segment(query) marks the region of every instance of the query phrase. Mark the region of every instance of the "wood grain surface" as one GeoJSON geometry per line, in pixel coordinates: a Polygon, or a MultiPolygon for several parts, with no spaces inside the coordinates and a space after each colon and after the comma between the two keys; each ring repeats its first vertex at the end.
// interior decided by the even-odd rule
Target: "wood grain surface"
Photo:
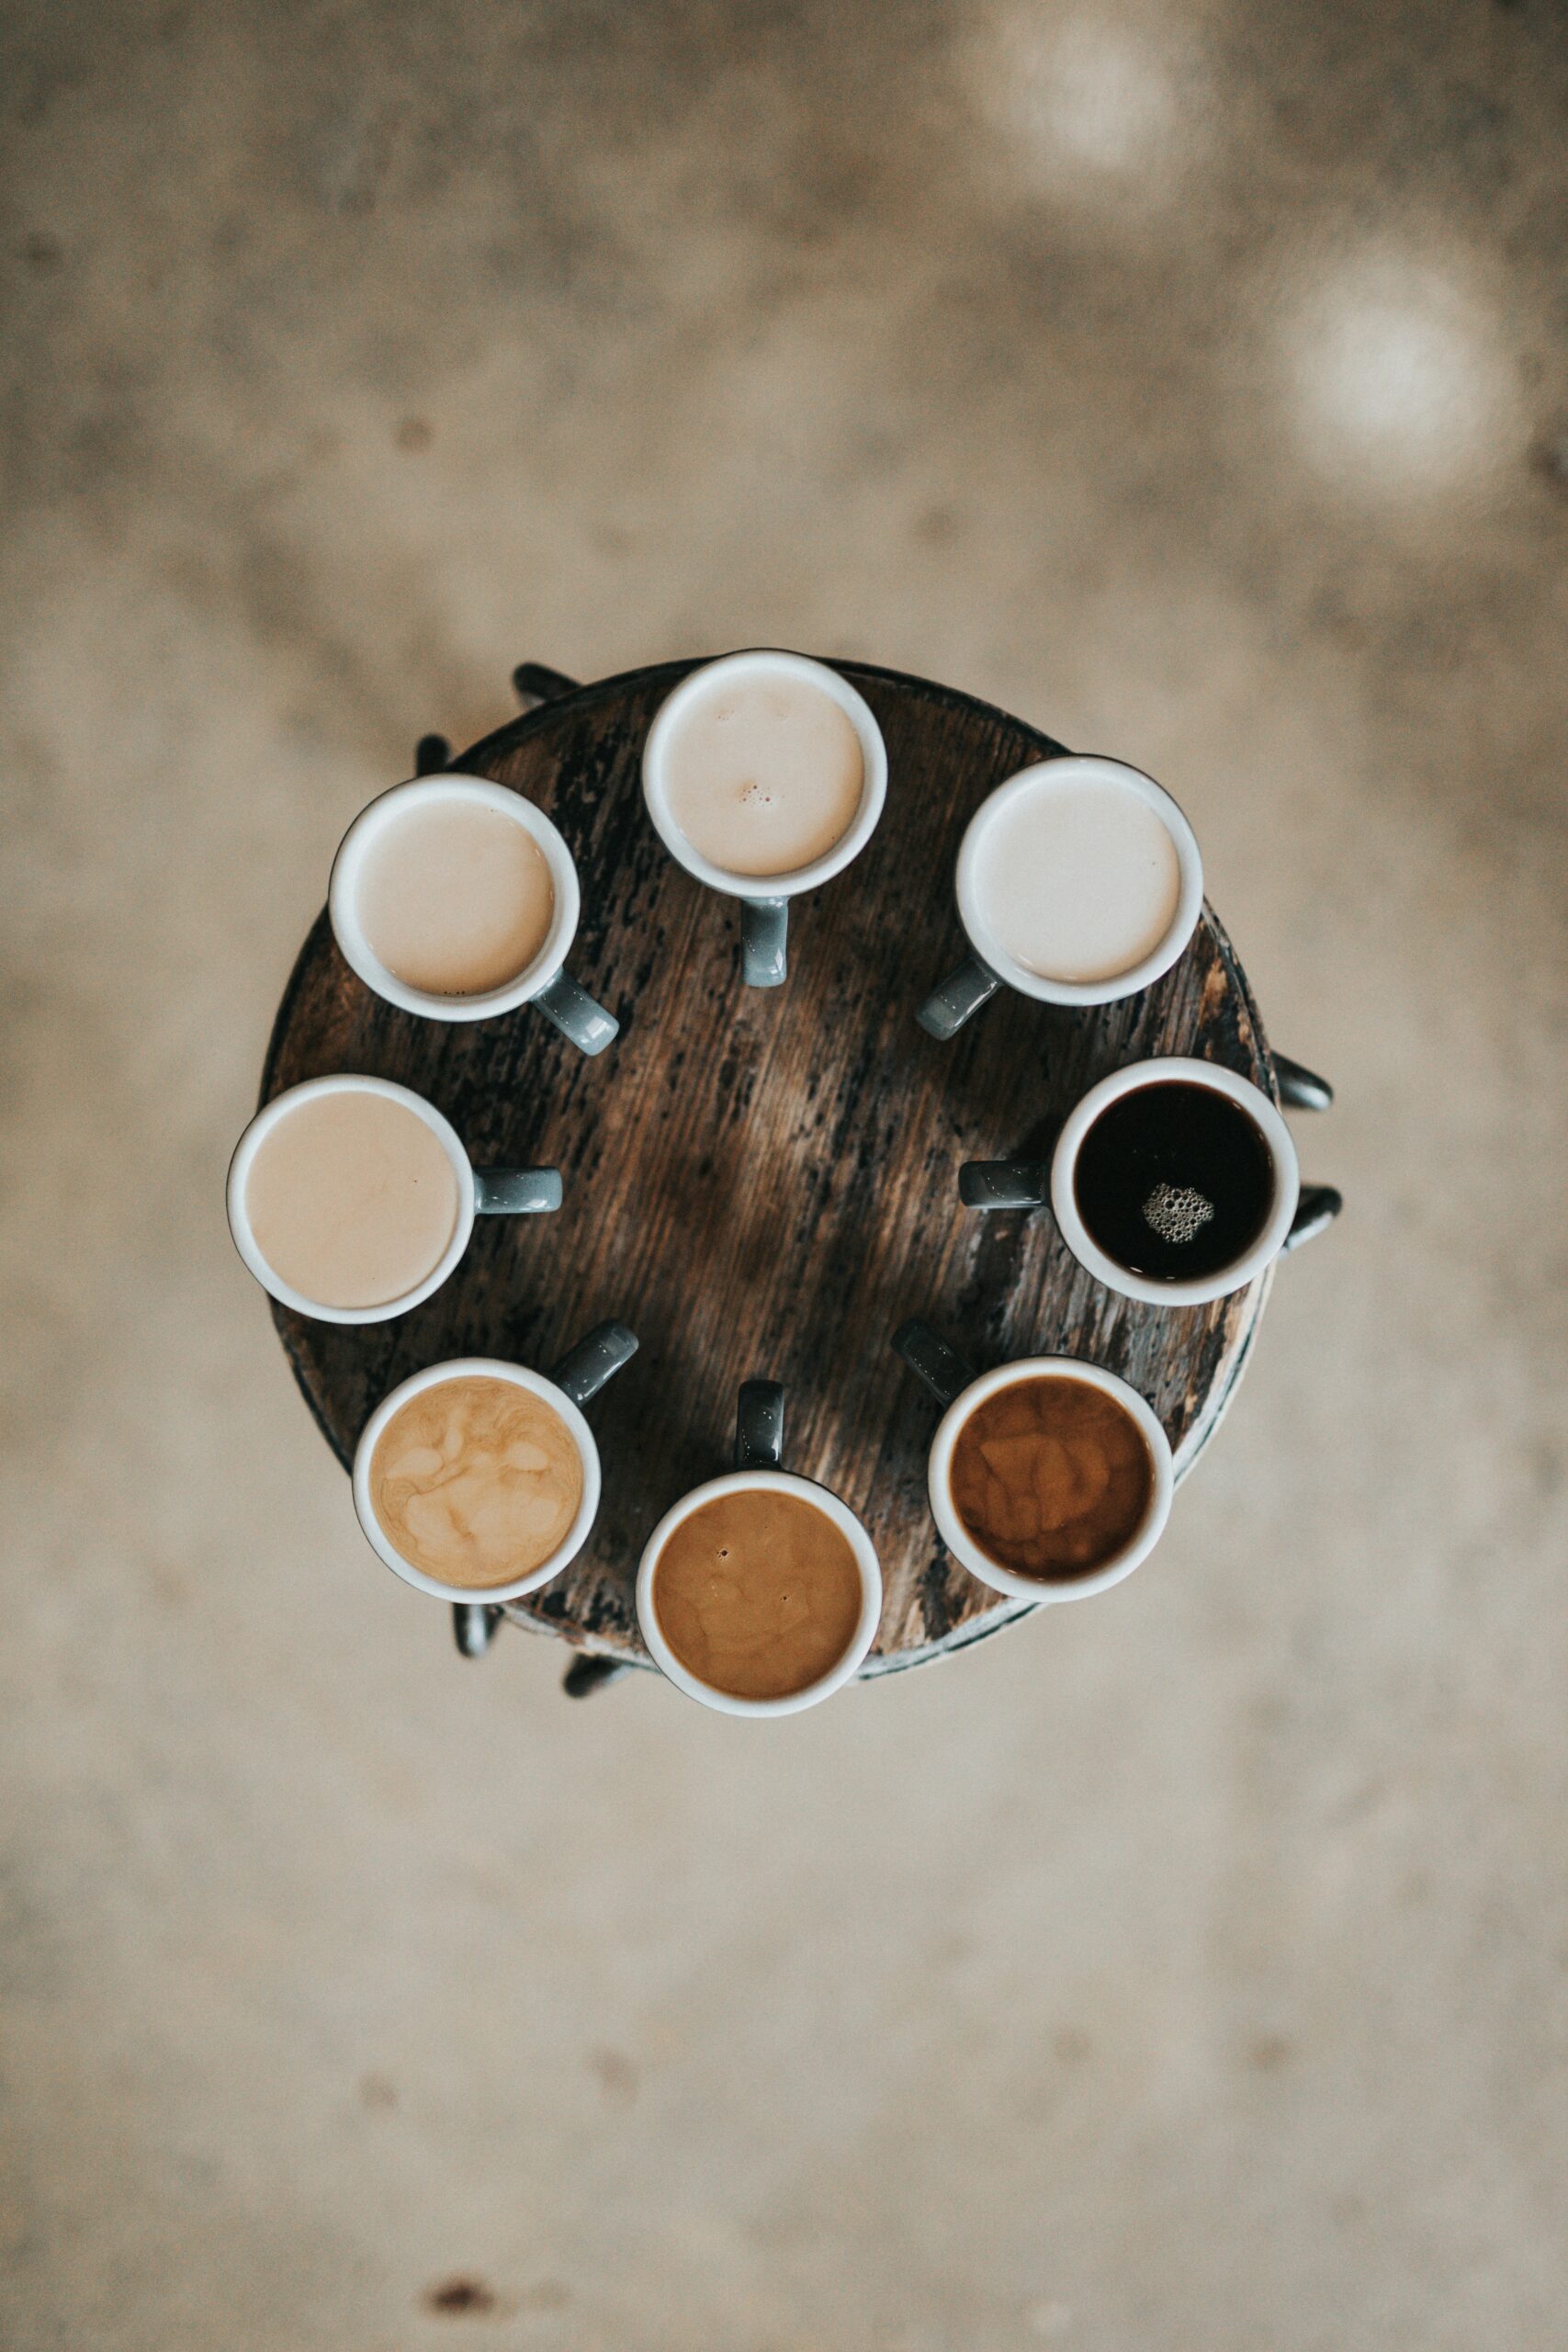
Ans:
{"type": "Polygon", "coordinates": [[[490,1353],[546,1370],[595,1321],[615,1316],[638,1333],[639,1354],[589,1408],[604,1458],[604,1504],[592,1542],[566,1575],[509,1612],[591,1653],[645,1663],[631,1598],[639,1550],[662,1511],[691,1486],[729,1466],[737,1388],[750,1374],[787,1385],[786,1465],[835,1489],[866,1521],[884,1565],[886,1606],[866,1675],[930,1659],[1030,1611],[980,1585],[947,1556],[926,1506],[923,1461],[939,1409],[888,1346],[906,1316],[925,1315],[980,1368],[1020,1354],[1063,1352],[1111,1366],[1151,1399],[1186,1473],[1213,1431],[1246,1358],[1269,1279],[1204,1308],[1159,1309],[1111,1295],[1076,1264],[1045,1212],[978,1215],[959,1204],[956,1170],[966,1158],[1046,1157],[1062,1117],[1090,1083],[1131,1058],[1194,1054],[1239,1070],[1277,1096],[1272,1065],[1243,971],[1212,911],[1170,974],[1128,1003],[1064,1012],[1003,991],[945,1046],[916,1026],[915,1006],[964,950],[950,879],[966,819],[995,783],[1060,747],[1017,719],[948,688],[856,663],[838,664],[869,700],[887,740],[890,781],[883,824],[855,865],[792,908],[789,980],[778,990],[747,990],[739,978],[737,908],[694,882],[664,852],[642,808],[638,761],[649,721],[690,662],[614,677],[544,704],[451,762],[514,787],[551,813],[579,861],[583,918],[568,967],[624,1024],[606,1053],[587,1060],[531,1008],[476,1024],[425,1023],[382,1003],[345,967],[322,914],[306,941],[276,1020],[261,1098],[323,1072],[361,1071],[406,1082],[446,1113],[479,1165],[548,1163],[563,1170],[566,1204],[555,1216],[480,1219],[463,1261],[441,1292],[400,1320],[360,1328],[321,1324],[274,1307],[284,1346],[321,1429],[345,1464],[375,1404],[410,1372],[453,1356],[490,1353]]]}

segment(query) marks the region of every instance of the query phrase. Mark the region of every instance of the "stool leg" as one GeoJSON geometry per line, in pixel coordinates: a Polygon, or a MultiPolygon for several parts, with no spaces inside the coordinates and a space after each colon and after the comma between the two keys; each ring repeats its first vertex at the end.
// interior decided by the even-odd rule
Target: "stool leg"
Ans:
{"type": "Polygon", "coordinates": [[[1276,1076],[1282,1102],[1289,1107],[1303,1110],[1325,1111],[1331,1107],[1334,1098],[1333,1089],[1327,1081],[1288,1057],[1277,1055],[1273,1057],[1276,1076]]]}
{"type": "Polygon", "coordinates": [[[524,662],[516,666],[512,674],[513,684],[525,711],[578,690],[578,682],[545,665],[524,662]]]}
{"type": "Polygon", "coordinates": [[[565,1694],[576,1699],[582,1699],[617,1680],[634,1669],[625,1662],[596,1656],[579,1656],[569,1667],[563,1679],[562,1688],[565,1694]]]}
{"type": "Polygon", "coordinates": [[[414,774],[421,778],[446,768],[451,756],[451,747],[446,738],[432,732],[421,738],[416,747],[414,774]]]}
{"type": "Polygon", "coordinates": [[[504,1612],[498,1605],[463,1602],[453,1604],[452,1617],[454,1637],[458,1653],[468,1659],[483,1656],[490,1646],[504,1612]]]}

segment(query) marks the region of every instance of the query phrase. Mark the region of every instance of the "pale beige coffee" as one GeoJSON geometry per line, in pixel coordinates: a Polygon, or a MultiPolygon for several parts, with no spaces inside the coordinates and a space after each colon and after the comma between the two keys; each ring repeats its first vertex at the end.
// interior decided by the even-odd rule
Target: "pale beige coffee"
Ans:
{"type": "Polygon", "coordinates": [[[1131,969],[1158,948],[1177,917],[1181,872],[1175,844],[1157,811],[1131,786],[1113,778],[1053,780],[1048,770],[992,820],[981,841],[975,873],[975,895],[999,944],[1020,965],[1043,978],[1069,983],[1097,983],[1131,969]]]}
{"type": "Polygon", "coordinates": [[[779,673],[714,681],[678,713],[664,751],[664,787],[671,816],[699,855],[728,874],[752,878],[785,876],[829,854],[854,823],[863,796],[864,770],[859,737],[848,715],[831,696],[807,681],[779,673]]]}
{"type": "Polygon", "coordinates": [[[462,1374],[419,1391],[393,1415],[373,1449],[369,1477],[371,1503],[379,1525],[402,1558],[442,1584],[478,1591],[512,1582],[542,1566],[566,1539],[583,1498],[583,1466],[578,1445],[562,1418],[547,1401],[513,1383],[490,1374],[462,1374]]]}
{"type": "Polygon", "coordinates": [[[554,884],[547,857],[525,826],[494,808],[455,797],[415,807],[387,820],[367,846],[355,894],[355,911],[367,942],[384,968],[409,988],[434,995],[479,995],[502,987],[527,970],[545,946],[555,908],[554,884]]]}
{"type": "Polygon", "coordinates": [[[261,1139],[244,1182],[243,1209],[254,1243],[276,1275],[291,1289],[320,1306],[344,1310],[382,1306],[410,1294],[434,1272],[452,1241],[461,1206],[457,1175],[443,1144],[423,1118],[405,1103],[380,1094],[346,1090],[305,1098],[286,1112],[261,1139]]]}

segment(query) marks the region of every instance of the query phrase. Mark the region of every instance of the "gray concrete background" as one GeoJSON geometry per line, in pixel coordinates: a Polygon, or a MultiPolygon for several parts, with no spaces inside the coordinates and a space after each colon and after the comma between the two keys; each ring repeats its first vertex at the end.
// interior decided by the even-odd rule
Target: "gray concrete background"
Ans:
{"type": "Polygon", "coordinates": [[[4,11],[5,595],[3,1991],[0,2337],[11,2352],[421,2352],[442,2345],[633,2351],[1541,2352],[1563,2340],[1565,1967],[1562,574],[1568,502],[1563,14],[1557,6],[1194,1],[870,6],[12,2],[4,11]],[[509,665],[530,655],[581,674],[762,639],[931,672],[1159,775],[1184,801],[1277,1040],[1340,1087],[1303,1158],[1350,1197],[1343,1224],[1282,1273],[1243,1396],[1149,1568],[1113,1595],[760,1734],[703,1713],[649,1679],[578,1709],[558,1697],[559,1652],[512,1634],[478,1670],[455,1658],[441,1615],[375,1566],[222,1226],[221,1184],[280,989],[347,819],[435,726],[462,742],[507,715],[509,665]]]}

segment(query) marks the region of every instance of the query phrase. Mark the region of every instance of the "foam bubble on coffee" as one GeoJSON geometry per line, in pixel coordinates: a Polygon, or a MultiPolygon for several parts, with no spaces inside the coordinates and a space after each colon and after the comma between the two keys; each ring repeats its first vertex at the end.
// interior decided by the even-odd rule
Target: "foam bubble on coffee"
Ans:
{"type": "Polygon", "coordinates": [[[424,1119],[405,1102],[353,1088],[308,1096],[287,1110],[262,1136],[245,1179],[243,1211],[256,1246],[276,1275],[291,1289],[318,1305],[346,1311],[385,1306],[416,1289],[435,1270],[453,1238],[459,1210],[458,1180],[444,1145],[424,1119]]]}
{"type": "Polygon", "coordinates": [[[1169,932],[1178,911],[1181,876],[1176,846],[1158,813],[1131,785],[1113,777],[1053,779],[1048,769],[990,820],[980,842],[975,873],[976,896],[999,944],[1015,963],[1043,978],[1077,985],[1104,981],[1130,970],[1156,950],[1169,932]]]}
{"type": "Polygon", "coordinates": [[[368,842],[355,896],[355,910],[367,941],[380,964],[406,986],[434,995],[479,995],[505,985],[525,971],[545,946],[554,912],[555,888],[546,855],[525,826],[498,809],[454,796],[391,815],[368,842]]]}
{"type": "Polygon", "coordinates": [[[404,1559],[442,1584],[476,1591],[511,1582],[542,1566],[565,1540],[582,1500],[583,1467],[578,1444],[558,1412],[544,1397],[494,1374],[461,1374],[418,1391],[393,1415],[375,1445],[370,1466],[371,1506],[385,1534],[404,1559]]]}
{"type": "Polygon", "coordinates": [[[784,876],[829,854],[856,820],[865,784],[860,739],[847,713],[827,692],[809,681],[781,673],[734,680],[719,676],[677,712],[665,752],[665,791],[671,818],[697,854],[725,872],[751,878],[784,876]]]}

